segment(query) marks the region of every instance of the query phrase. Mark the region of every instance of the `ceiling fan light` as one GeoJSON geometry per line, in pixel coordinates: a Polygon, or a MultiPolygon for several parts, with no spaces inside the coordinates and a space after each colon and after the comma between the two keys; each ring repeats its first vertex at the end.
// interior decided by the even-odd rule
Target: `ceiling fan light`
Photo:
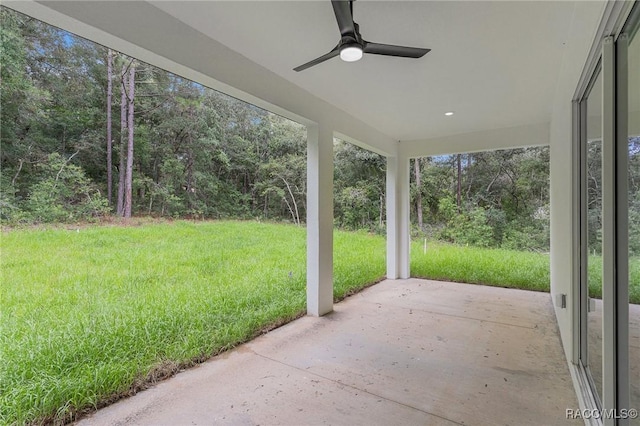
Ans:
{"type": "Polygon", "coordinates": [[[357,45],[350,45],[345,47],[340,50],[340,57],[343,61],[348,62],[353,62],[357,61],[361,59],[363,55],[363,51],[361,47],[357,45]]]}

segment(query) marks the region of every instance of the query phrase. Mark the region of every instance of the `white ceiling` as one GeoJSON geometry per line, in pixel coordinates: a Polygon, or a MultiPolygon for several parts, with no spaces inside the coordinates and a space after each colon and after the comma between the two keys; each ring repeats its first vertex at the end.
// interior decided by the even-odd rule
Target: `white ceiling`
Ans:
{"type": "Polygon", "coordinates": [[[354,5],[354,17],[365,39],[376,42],[432,48],[431,52],[420,60],[367,55],[357,63],[345,63],[336,58],[297,74],[292,68],[327,52],[337,44],[339,34],[330,1],[319,1],[287,1],[195,2],[154,1],[155,6],[197,30],[397,140],[420,139],[549,121],[557,82],[576,3],[567,1],[498,1],[494,2],[424,1],[357,1],[354,5]],[[455,116],[445,117],[444,112],[454,110],[455,116]]]}

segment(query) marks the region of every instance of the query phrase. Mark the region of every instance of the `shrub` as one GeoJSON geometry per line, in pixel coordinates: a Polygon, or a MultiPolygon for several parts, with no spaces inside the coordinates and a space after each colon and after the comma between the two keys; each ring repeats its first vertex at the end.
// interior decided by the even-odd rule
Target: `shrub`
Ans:
{"type": "Polygon", "coordinates": [[[81,167],[71,164],[57,153],[49,154],[47,161],[39,166],[41,177],[37,183],[31,186],[26,204],[26,209],[30,215],[32,220],[36,222],[67,222],[90,219],[102,216],[108,212],[108,203],[101,195],[99,191],[86,176],[84,171],[81,167]]]}
{"type": "Polygon", "coordinates": [[[15,224],[26,221],[29,222],[28,215],[20,207],[19,199],[16,195],[16,190],[9,178],[4,173],[0,175],[0,223],[10,223],[15,224]]]}
{"type": "Polygon", "coordinates": [[[517,223],[512,225],[506,230],[501,247],[505,249],[523,251],[543,251],[545,252],[549,250],[549,239],[548,234],[530,225],[524,225],[519,227],[517,223]]]}
{"type": "Polygon", "coordinates": [[[486,211],[480,207],[475,207],[470,212],[456,213],[456,206],[450,198],[445,198],[440,201],[439,210],[441,214],[447,221],[446,227],[440,232],[440,239],[458,244],[482,247],[490,247],[495,245],[493,228],[488,223],[486,211]]]}

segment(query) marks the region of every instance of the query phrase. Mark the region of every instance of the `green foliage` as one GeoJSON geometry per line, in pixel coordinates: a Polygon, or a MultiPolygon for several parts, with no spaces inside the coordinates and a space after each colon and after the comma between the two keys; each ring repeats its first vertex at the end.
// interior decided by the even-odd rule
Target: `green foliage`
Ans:
{"type": "Polygon", "coordinates": [[[380,232],[383,225],[384,204],[385,196],[385,170],[386,166],[384,157],[340,140],[335,140],[334,146],[334,220],[337,226],[352,230],[365,230],[380,232]]]}
{"type": "Polygon", "coordinates": [[[340,226],[350,230],[367,229],[370,223],[379,215],[377,203],[372,202],[378,194],[378,191],[374,188],[366,181],[358,181],[352,186],[347,186],[343,188],[335,195],[335,203],[340,211],[340,215],[338,219],[340,226]]]}
{"type": "Polygon", "coordinates": [[[269,211],[281,212],[286,208],[292,222],[298,225],[306,219],[306,211],[305,207],[306,199],[306,158],[302,156],[293,154],[287,154],[282,157],[271,159],[265,163],[261,164],[254,188],[264,200],[264,217],[269,219],[269,211]]]}
{"type": "MultiPolygon", "coordinates": [[[[133,184],[133,214],[174,217],[259,217],[300,222],[305,218],[306,176],[306,137],[304,127],[165,71],[140,63],[136,67],[133,184]]],[[[3,222],[29,219],[39,221],[71,220],[90,213],[76,211],[64,212],[65,203],[55,201],[67,197],[56,183],[41,181],[49,156],[56,153],[65,158],[72,152],[77,152],[74,160],[95,188],[106,194],[107,185],[105,124],[107,74],[106,67],[107,49],[2,7],[1,48],[2,70],[2,166],[0,218],[3,222]]],[[[132,59],[120,54],[115,56],[112,109],[114,188],[118,186],[118,166],[125,149],[120,143],[125,134],[119,124],[121,89],[119,73],[132,59]]]]}
{"type": "Polygon", "coordinates": [[[444,197],[439,200],[438,209],[439,214],[442,221],[446,222],[450,222],[454,220],[458,213],[457,208],[455,202],[452,197],[444,197]]]}
{"type": "Polygon", "coordinates": [[[71,222],[88,220],[105,215],[108,209],[107,203],[100,193],[85,175],[84,171],[78,166],[71,164],[55,152],[49,156],[47,162],[39,165],[40,178],[38,182],[32,186],[26,203],[26,209],[32,219],[37,222],[71,222]]]}
{"type": "Polygon", "coordinates": [[[12,222],[16,223],[21,221],[22,212],[18,206],[18,202],[16,199],[15,189],[6,173],[0,173],[0,223],[12,222]]]}
{"type": "MultiPolygon", "coordinates": [[[[422,234],[448,242],[483,247],[498,247],[535,250],[545,252],[549,250],[549,217],[548,213],[549,193],[549,151],[547,147],[529,148],[460,154],[460,175],[457,166],[458,155],[449,155],[420,159],[420,178],[421,188],[416,187],[417,178],[413,167],[411,172],[412,196],[421,195],[424,221],[422,234]]],[[[417,217],[416,198],[411,201],[413,218],[417,217]]]]}
{"type": "Polygon", "coordinates": [[[539,251],[548,252],[550,241],[548,229],[544,230],[534,224],[525,224],[513,223],[505,232],[504,239],[501,247],[506,249],[513,250],[539,251]]]}
{"type": "Polygon", "coordinates": [[[24,70],[26,59],[24,44],[19,32],[20,20],[18,16],[3,8],[0,11],[0,65],[0,80],[2,84],[2,91],[0,91],[0,102],[2,106],[2,113],[0,117],[2,128],[2,143],[14,139],[18,130],[17,125],[21,111],[20,107],[25,101],[29,92],[32,88],[24,70]]]}
{"type": "Polygon", "coordinates": [[[493,231],[492,227],[488,224],[486,212],[483,208],[477,207],[467,212],[458,214],[456,211],[456,206],[451,198],[444,198],[440,200],[439,208],[440,213],[446,221],[446,225],[441,231],[440,236],[443,240],[463,245],[468,245],[480,247],[489,247],[493,245],[494,239],[493,231]]]}

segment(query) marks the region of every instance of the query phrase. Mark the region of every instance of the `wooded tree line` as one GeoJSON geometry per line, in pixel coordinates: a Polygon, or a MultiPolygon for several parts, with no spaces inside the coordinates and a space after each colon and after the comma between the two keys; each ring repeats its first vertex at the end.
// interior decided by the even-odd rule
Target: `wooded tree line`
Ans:
{"type": "Polygon", "coordinates": [[[304,127],[290,121],[92,43],[2,7],[2,72],[1,158],[2,176],[0,180],[2,220],[10,222],[47,222],[84,220],[109,213],[127,217],[132,214],[177,217],[260,217],[270,219],[289,219],[297,223],[305,216],[306,139],[304,127]]]}
{"type": "MultiPolygon", "coordinates": [[[[410,160],[411,210],[414,236],[484,247],[504,247],[518,249],[549,250],[549,147],[528,148],[452,155],[414,159],[410,160]]],[[[337,143],[334,149],[336,170],[335,215],[337,224],[352,229],[364,228],[381,230],[384,226],[384,211],[385,161],[383,157],[345,143],[337,143]]]]}
{"type": "MultiPolygon", "coordinates": [[[[5,223],[64,222],[86,220],[106,215],[205,218],[255,218],[303,223],[306,216],[306,132],[301,125],[14,12],[1,7],[1,132],[0,219],[5,223]]],[[[411,160],[411,204],[415,235],[472,245],[548,250],[549,238],[549,150],[545,147],[433,157],[411,160]]],[[[334,214],[336,227],[385,232],[385,158],[341,141],[335,141],[334,214]]],[[[640,182],[640,176],[634,176],[634,191],[640,182]]]]}

